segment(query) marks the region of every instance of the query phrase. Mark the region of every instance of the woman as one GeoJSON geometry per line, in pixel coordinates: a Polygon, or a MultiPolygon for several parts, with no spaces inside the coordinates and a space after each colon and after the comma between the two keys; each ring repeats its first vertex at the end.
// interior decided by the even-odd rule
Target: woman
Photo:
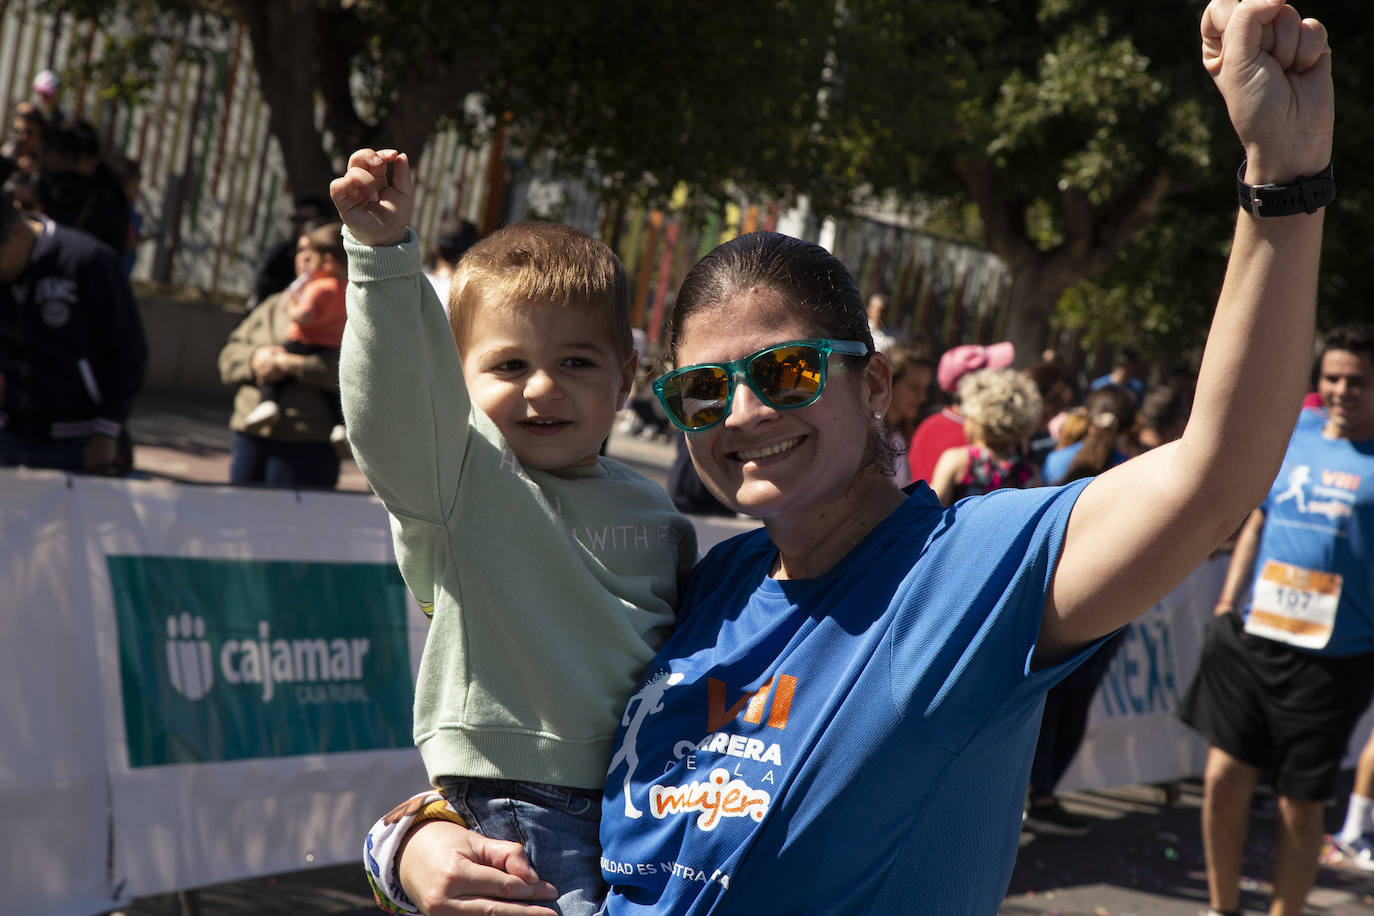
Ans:
{"type": "MultiPolygon", "coordinates": [[[[907,497],[884,474],[876,432],[891,395],[889,364],[875,353],[855,285],[833,258],[813,245],[770,235],[742,236],[711,253],[688,276],[671,321],[676,371],[660,381],[665,406],[683,427],[700,475],[727,505],[763,520],[765,528],[721,544],[702,560],[684,588],[677,628],[630,701],[603,803],[603,862],[612,889],[605,912],[804,912],[993,913],[1001,901],[1015,855],[1027,776],[1045,690],[1103,638],[1159,599],[1221,540],[1270,485],[1282,457],[1306,380],[1322,222],[1320,213],[1264,220],[1241,214],[1199,384],[1198,408],[1183,438],[1100,476],[1058,489],[1004,490],[942,510],[926,487],[907,497]]],[[[1332,111],[1325,31],[1268,0],[1213,0],[1203,21],[1204,56],[1251,156],[1245,182],[1286,184],[1321,171],[1329,161],[1332,111]],[[1273,23],[1282,60],[1262,51],[1262,23],[1273,23]]],[[[543,901],[553,891],[532,875],[517,846],[482,839],[445,820],[428,820],[413,829],[400,862],[400,881],[429,912],[539,912],[512,902],[492,907],[468,894],[543,901]]]]}
{"type": "Polygon", "coordinates": [[[230,461],[230,484],[262,484],[267,486],[332,488],[337,485],[341,461],[329,438],[335,423],[332,405],[337,397],[338,350],[307,356],[286,352],[288,318],[281,293],[273,295],[246,316],[234,330],[218,356],[222,383],[237,386],[230,427],[233,432],[230,461]],[[251,435],[245,431],[246,418],[260,402],[259,385],[265,382],[279,382],[287,378],[300,383],[283,387],[280,419],[260,434],[251,435]]]}
{"type": "Polygon", "coordinates": [[[1136,400],[1130,389],[1121,385],[1109,384],[1090,392],[1085,400],[1082,415],[1083,427],[1072,431],[1066,422],[1060,446],[1045,457],[1043,476],[1048,485],[1057,485],[1096,475],[1125,461],[1128,457],[1119,446],[1120,440],[1134,428],[1136,413],[1136,400]]]}
{"type": "Polygon", "coordinates": [[[911,483],[910,467],[906,456],[928,394],[936,368],[925,345],[897,344],[884,352],[891,367],[892,383],[892,397],[883,421],[883,432],[893,452],[892,464],[894,482],[901,488],[911,483]]]}
{"type": "Polygon", "coordinates": [[[1039,485],[1039,474],[1024,454],[1028,440],[1041,416],[1042,408],[1039,392],[1031,380],[1014,369],[976,371],[960,380],[959,395],[968,445],[945,450],[937,463],[930,484],[942,504],[948,506],[969,495],[980,495],[1005,487],[1022,488],[1039,485]]]}

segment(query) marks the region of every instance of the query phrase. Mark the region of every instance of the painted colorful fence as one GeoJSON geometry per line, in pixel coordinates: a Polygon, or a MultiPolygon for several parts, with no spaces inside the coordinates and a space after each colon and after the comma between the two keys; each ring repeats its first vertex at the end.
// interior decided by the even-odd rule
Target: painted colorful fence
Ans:
{"type": "MultiPolygon", "coordinates": [[[[242,26],[223,28],[210,19],[194,18],[156,52],[161,78],[142,106],[103,99],[101,87],[78,76],[98,69],[108,48],[107,39],[146,27],[146,23],[122,21],[96,23],[44,12],[35,0],[0,0],[0,115],[8,128],[15,103],[30,98],[33,77],[46,68],[64,75],[59,104],[67,114],[87,118],[100,130],[106,153],[139,160],[143,177],[139,204],[148,240],[140,246],[134,277],[228,293],[245,293],[262,251],[287,230],[291,191],[325,196],[327,189],[288,189],[279,152],[267,129],[268,115],[253,65],[251,44],[242,26]]],[[[436,134],[427,146],[417,178],[417,229],[428,239],[449,207],[474,221],[485,204],[486,150],[462,147],[454,132],[436,134]]]]}

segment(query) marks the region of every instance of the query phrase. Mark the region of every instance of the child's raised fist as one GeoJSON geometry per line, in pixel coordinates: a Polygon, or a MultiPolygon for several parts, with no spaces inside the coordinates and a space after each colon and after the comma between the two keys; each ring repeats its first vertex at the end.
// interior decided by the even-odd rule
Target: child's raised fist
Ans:
{"type": "Polygon", "coordinates": [[[361,149],[350,155],[347,172],[330,183],[330,194],[343,222],[359,243],[376,246],[397,244],[404,240],[406,229],[413,214],[413,183],[407,155],[393,150],[361,149]]]}

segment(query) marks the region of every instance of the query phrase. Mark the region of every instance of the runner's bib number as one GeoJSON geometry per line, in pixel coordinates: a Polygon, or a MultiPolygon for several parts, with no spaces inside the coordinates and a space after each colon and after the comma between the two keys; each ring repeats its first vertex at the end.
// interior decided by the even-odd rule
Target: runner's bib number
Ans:
{"type": "Polygon", "coordinates": [[[1268,559],[1254,586],[1250,611],[1245,624],[1245,632],[1305,649],[1322,649],[1327,645],[1333,630],[1343,579],[1337,574],[1313,570],[1268,559]]]}

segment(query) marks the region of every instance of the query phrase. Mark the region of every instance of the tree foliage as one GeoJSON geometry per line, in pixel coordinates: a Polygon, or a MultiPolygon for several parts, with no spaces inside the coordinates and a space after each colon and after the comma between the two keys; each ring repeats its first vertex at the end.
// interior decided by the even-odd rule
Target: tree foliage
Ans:
{"type": "MultiPolygon", "coordinates": [[[[550,153],[565,172],[581,175],[590,161],[622,191],[662,200],[682,181],[707,194],[807,195],[820,213],[839,213],[875,199],[924,200],[1010,264],[1014,280],[1009,338],[1036,353],[1051,321],[1089,329],[1100,339],[1173,350],[1195,338],[1214,301],[1231,214],[1232,175],[1240,157],[1222,105],[1198,60],[1198,0],[1106,5],[1090,0],[734,0],[602,0],[598,3],[396,0],[47,0],[82,17],[123,15],[140,24],[133,41],[182,33],[192,16],[202,25],[245,23],[290,180],[295,188],[321,188],[353,147],[376,144],[417,151],[436,126],[454,123],[475,134],[504,123],[528,151],[550,153]],[[469,92],[485,101],[480,116],[462,105],[469,92]]],[[[1356,313],[1368,193],[1344,180],[1331,219],[1322,304],[1332,318],[1356,313]]],[[[1333,0],[1319,13],[1333,30],[1340,110],[1351,111],[1365,88],[1367,14],[1356,0],[1333,0]]],[[[1338,176],[1362,174],[1373,126],[1347,114],[1338,126],[1338,176]]],[[[129,67],[121,90],[136,91],[146,83],[129,67]]]]}

